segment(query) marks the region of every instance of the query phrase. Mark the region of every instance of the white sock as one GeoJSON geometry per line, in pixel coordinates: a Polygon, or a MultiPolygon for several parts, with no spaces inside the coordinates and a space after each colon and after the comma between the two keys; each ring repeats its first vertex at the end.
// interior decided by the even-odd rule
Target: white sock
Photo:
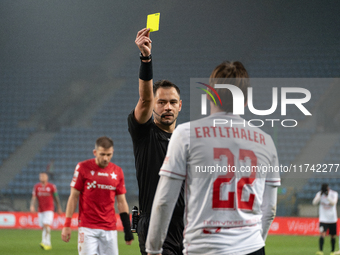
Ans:
{"type": "Polygon", "coordinates": [[[47,228],[43,227],[42,236],[42,241],[40,241],[44,244],[46,244],[46,229],[47,228]]]}
{"type": "Polygon", "coordinates": [[[46,245],[51,246],[51,229],[49,226],[47,227],[46,228],[45,243],[46,245]]]}

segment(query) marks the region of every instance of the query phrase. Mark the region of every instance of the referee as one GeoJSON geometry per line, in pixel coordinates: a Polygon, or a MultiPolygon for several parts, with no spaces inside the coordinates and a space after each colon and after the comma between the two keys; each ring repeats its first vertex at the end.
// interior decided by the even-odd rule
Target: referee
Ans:
{"type": "MultiPolygon", "coordinates": [[[[175,128],[178,115],[181,110],[182,102],[180,99],[180,90],[176,85],[166,80],[158,81],[153,85],[153,79],[151,51],[150,29],[142,29],[137,34],[135,42],[141,52],[140,56],[141,62],[139,76],[139,99],[135,108],[128,116],[128,126],[133,144],[135,160],[136,173],[139,189],[139,195],[140,217],[137,228],[139,243],[141,254],[146,255],[145,246],[153,200],[159,179],[159,170],[164,161],[168,145],[171,135],[175,128]]],[[[173,214],[171,219],[167,235],[163,247],[163,254],[170,255],[182,254],[183,246],[183,237],[184,189],[183,185],[173,214]]]]}

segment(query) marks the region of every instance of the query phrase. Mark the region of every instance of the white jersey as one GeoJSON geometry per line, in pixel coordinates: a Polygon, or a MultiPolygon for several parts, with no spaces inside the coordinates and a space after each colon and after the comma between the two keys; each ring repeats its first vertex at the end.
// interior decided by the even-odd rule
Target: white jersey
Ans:
{"type": "Polygon", "coordinates": [[[187,252],[199,252],[203,254],[245,254],[259,249],[265,245],[261,235],[261,206],[265,185],[280,186],[280,181],[278,159],[276,149],[271,137],[258,128],[248,126],[241,117],[224,113],[216,113],[202,119],[180,125],[175,130],[171,139],[177,141],[169,144],[167,155],[161,168],[160,175],[185,180],[185,198],[186,206],[184,218],[184,245],[187,252]],[[213,126],[216,119],[228,120],[227,124],[213,126]]]}
{"type": "Polygon", "coordinates": [[[337,212],[336,207],[338,199],[338,194],[336,191],[330,190],[329,189],[328,196],[324,195],[325,194],[321,195],[321,191],[319,191],[314,199],[313,204],[320,202],[319,209],[319,221],[323,223],[336,223],[337,221],[337,212]]]}

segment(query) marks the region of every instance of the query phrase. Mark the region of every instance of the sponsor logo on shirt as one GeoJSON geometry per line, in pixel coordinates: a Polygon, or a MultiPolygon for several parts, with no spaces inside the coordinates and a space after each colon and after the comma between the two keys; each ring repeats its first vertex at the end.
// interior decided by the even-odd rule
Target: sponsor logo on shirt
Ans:
{"type": "Polygon", "coordinates": [[[87,189],[96,188],[96,181],[91,182],[93,183],[88,182],[87,185],[88,185],[87,189]]]}
{"type": "Polygon", "coordinates": [[[113,172],[110,174],[113,180],[114,178],[116,180],[117,179],[117,175],[113,172]]]}
{"type": "Polygon", "coordinates": [[[98,176],[104,176],[108,177],[110,175],[108,173],[104,173],[98,172],[98,176]]]}
{"type": "Polygon", "coordinates": [[[51,194],[47,192],[41,191],[43,192],[39,192],[38,191],[37,196],[41,197],[42,196],[50,196],[51,194]]]}
{"type": "Polygon", "coordinates": [[[87,186],[88,184],[87,189],[95,188],[107,190],[116,190],[116,187],[115,187],[111,185],[99,184],[98,185],[96,181],[91,182],[93,183],[88,182],[87,184],[87,186]]]}
{"type": "Polygon", "coordinates": [[[50,190],[51,192],[51,188],[49,187],[38,187],[37,197],[38,196],[49,196],[51,195],[50,190]]]}
{"type": "Polygon", "coordinates": [[[98,184],[98,188],[103,189],[112,190],[116,190],[116,187],[112,186],[113,185],[108,185],[98,184]]]}

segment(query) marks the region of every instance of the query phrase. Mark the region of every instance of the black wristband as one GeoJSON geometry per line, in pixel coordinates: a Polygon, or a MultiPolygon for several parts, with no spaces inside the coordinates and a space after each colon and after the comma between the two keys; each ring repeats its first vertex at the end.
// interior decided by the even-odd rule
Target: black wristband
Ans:
{"type": "Polygon", "coordinates": [[[151,54],[148,56],[143,56],[141,52],[140,54],[140,59],[143,60],[148,60],[152,59],[152,55],[151,54]]]}
{"type": "Polygon", "coordinates": [[[152,79],[153,79],[153,73],[152,64],[152,60],[149,62],[145,62],[141,61],[139,72],[139,77],[141,80],[148,81],[152,79]]]}
{"type": "Polygon", "coordinates": [[[133,235],[131,231],[130,219],[128,214],[125,212],[121,213],[120,212],[120,217],[124,228],[125,240],[126,241],[130,241],[134,239],[133,235]]]}

